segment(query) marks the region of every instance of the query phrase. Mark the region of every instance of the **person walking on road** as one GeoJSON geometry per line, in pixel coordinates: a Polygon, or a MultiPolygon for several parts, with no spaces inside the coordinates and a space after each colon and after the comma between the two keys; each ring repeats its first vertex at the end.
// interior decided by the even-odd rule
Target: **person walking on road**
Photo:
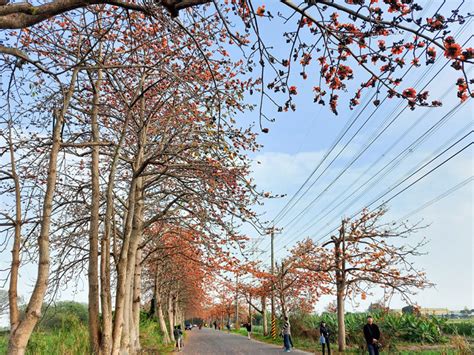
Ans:
{"type": "Polygon", "coordinates": [[[251,337],[251,322],[249,322],[245,324],[245,327],[247,331],[247,336],[250,341],[251,337]]]}
{"type": "Polygon", "coordinates": [[[176,343],[176,347],[180,352],[183,345],[183,341],[182,336],[183,338],[183,333],[180,325],[174,327],[173,333],[176,343]]]}
{"type": "Polygon", "coordinates": [[[214,328],[216,331],[217,329],[217,321],[215,321],[213,322],[214,328]]]}
{"type": "Polygon", "coordinates": [[[365,339],[367,343],[367,345],[368,351],[370,355],[378,355],[379,353],[380,343],[379,344],[380,334],[381,336],[380,331],[378,326],[374,323],[373,322],[373,318],[370,316],[367,317],[367,323],[364,327],[363,330],[365,339]]]}
{"type": "Polygon", "coordinates": [[[329,338],[330,334],[329,330],[326,326],[326,324],[323,320],[320,324],[320,343],[322,347],[322,354],[325,355],[325,347],[327,347],[328,355],[332,354],[331,353],[330,346],[330,340],[329,338]]]}
{"type": "Polygon", "coordinates": [[[291,330],[291,326],[288,317],[284,317],[284,322],[282,330],[283,340],[284,342],[285,352],[289,352],[291,351],[290,340],[291,330]]]}

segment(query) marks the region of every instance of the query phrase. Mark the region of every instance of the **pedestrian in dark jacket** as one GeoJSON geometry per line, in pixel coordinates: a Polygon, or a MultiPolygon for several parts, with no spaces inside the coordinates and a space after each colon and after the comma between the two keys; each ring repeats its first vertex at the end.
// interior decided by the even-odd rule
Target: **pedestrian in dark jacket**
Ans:
{"type": "Polygon", "coordinates": [[[320,341],[322,348],[322,354],[325,355],[325,347],[327,347],[328,355],[332,354],[331,353],[330,348],[330,338],[329,340],[330,334],[329,330],[326,326],[326,324],[324,321],[320,323],[320,341]]]}
{"type": "Polygon", "coordinates": [[[285,317],[284,319],[284,323],[282,329],[282,333],[284,342],[285,352],[290,352],[291,350],[290,342],[291,328],[288,317],[285,317]]]}
{"type": "Polygon", "coordinates": [[[247,335],[249,340],[251,339],[251,329],[252,327],[250,322],[249,322],[245,324],[245,327],[247,331],[247,335]]]}
{"type": "Polygon", "coordinates": [[[373,319],[370,315],[367,318],[367,324],[365,325],[363,329],[364,335],[367,345],[368,351],[370,355],[378,355],[379,353],[379,349],[380,345],[379,341],[380,337],[380,331],[378,327],[374,322],[373,324],[373,319]]]}

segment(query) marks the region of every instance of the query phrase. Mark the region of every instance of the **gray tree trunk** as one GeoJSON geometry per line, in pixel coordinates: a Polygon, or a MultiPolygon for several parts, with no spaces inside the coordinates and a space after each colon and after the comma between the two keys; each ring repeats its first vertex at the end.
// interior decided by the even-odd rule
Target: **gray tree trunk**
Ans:
{"type": "Polygon", "coordinates": [[[64,99],[62,109],[56,111],[54,115],[55,121],[53,132],[51,150],[49,156],[49,163],[46,184],[46,191],[44,197],[39,236],[38,237],[38,271],[35,286],[31,295],[24,317],[18,324],[15,330],[11,332],[8,347],[8,353],[14,355],[21,355],[25,354],[27,344],[33,330],[41,316],[41,310],[48,283],[50,263],[49,244],[49,237],[51,222],[53,202],[57,177],[57,162],[59,151],[61,147],[61,134],[64,123],[65,115],[72,97],[77,77],[78,69],[74,69],[68,91],[64,99]]]}

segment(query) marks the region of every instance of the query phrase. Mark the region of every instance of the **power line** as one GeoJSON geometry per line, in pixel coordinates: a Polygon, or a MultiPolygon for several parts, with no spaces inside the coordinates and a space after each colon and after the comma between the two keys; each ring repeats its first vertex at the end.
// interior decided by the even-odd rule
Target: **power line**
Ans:
{"type": "MultiPolygon", "coordinates": [[[[454,117],[454,113],[462,106],[459,105],[454,108],[445,115],[429,129],[420,136],[386,164],[355,190],[350,193],[349,197],[360,191],[360,190],[383,172],[383,174],[362,192],[347,205],[344,209],[345,210],[351,206],[392,171],[423,142],[446,123],[450,118],[454,117]]],[[[362,173],[356,181],[350,185],[339,195],[332,202],[338,201],[342,197],[374,166],[397,144],[394,144],[367,169],[362,173]]],[[[313,227],[320,221],[331,213],[345,202],[347,202],[347,198],[341,200],[338,204],[317,219],[306,224],[303,228],[306,228],[300,233],[303,234],[313,227]]],[[[447,141],[449,142],[457,138],[471,126],[471,124],[469,124],[459,132],[447,141]]],[[[330,207],[332,204],[331,202],[325,209],[330,207]]],[[[406,133],[408,130],[403,133],[402,138],[406,133]]],[[[399,138],[396,143],[400,142],[399,138]]],[[[419,123],[418,119],[415,123],[419,123]]],[[[414,126],[412,125],[409,129],[410,129],[414,126]]],[[[427,115],[426,113],[422,118],[427,115]]]]}
{"type": "MultiPolygon", "coordinates": [[[[351,139],[341,150],[335,158],[330,162],[328,166],[305,191],[291,207],[291,203],[301,191],[324,162],[348,131],[356,122],[357,120],[367,107],[372,99],[377,95],[374,93],[367,103],[351,123],[343,129],[343,133],[335,141],[312,172],[296,192],[280,211],[274,219],[272,223],[273,225],[279,222],[291,210],[314,185],[334,161],[345,149],[354,137],[354,135],[351,139]]],[[[385,97],[378,107],[375,109],[374,113],[381,107],[388,97],[385,97]]],[[[414,66],[412,64],[402,77],[402,80],[414,66]]],[[[435,13],[438,13],[446,2],[444,0],[435,13]]],[[[422,13],[423,14],[432,6],[431,0],[429,4],[422,13]]],[[[359,130],[368,122],[367,119],[359,130]]],[[[408,52],[405,52],[402,58],[406,56],[408,52]]],[[[461,3],[457,9],[459,9],[462,5],[461,3]]],[[[421,55],[427,50],[424,49],[421,55]]],[[[428,69],[431,70],[432,66],[428,69]]],[[[439,34],[442,31],[438,31],[439,34]]]]}
{"type": "MultiPolygon", "coordinates": [[[[422,169],[435,159],[453,147],[452,141],[456,140],[456,144],[464,139],[473,132],[465,134],[466,130],[472,126],[470,124],[462,128],[461,132],[458,132],[444,143],[439,150],[433,153],[437,156],[429,160],[421,162],[422,167],[408,173],[408,175],[397,182],[393,188],[385,192],[379,199],[386,195],[395,188],[399,186],[422,169]],[[462,138],[458,138],[462,136],[462,138]]],[[[458,105],[449,112],[425,133],[417,139],[396,157],[386,164],[377,174],[388,166],[400,156],[403,152],[407,152],[406,156],[413,151],[412,149],[414,144],[419,141],[432,130],[434,126],[439,126],[440,121],[444,121],[449,114],[451,118],[456,111],[455,109],[461,105],[458,105]]],[[[347,210],[369,190],[374,186],[375,183],[367,188],[351,201],[348,205],[343,208],[347,210]]],[[[313,222],[310,226],[300,233],[302,234],[315,225],[328,214],[313,222]]],[[[325,225],[327,226],[336,220],[340,214],[339,214],[325,225]]],[[[299,234],[294,237],[287,241],[287,244],[298,238],[299,234]]],[[[324,226],[313,235],[319,234],[326,226],[324,226]]],[[[369,179],[354,192],[356,192],[369,181],[372,179],[369,179]]],[[[334,208],[329,212],[331,212],[343,203],[340,203],[334,208]]],[[[385,175],[395,167],[393,165],[390,170],[383,175],[385,175]]],[[[399,159],[398,164],[404,157],[399,159]]],[[[284,248],[281,248],[277,251],[281,251],[284,248]]],[[[380,180],[384,177],[382,176],[379,180],[380,180]]]]}
{"type": "MultiPolygon", "coordinates": [[[[396,117],[392,119],[392,121],[380,131],[370,143],[366,143],[365,147],[361,150],[358,154],[340,173],[322,192],[318,195],[298,214],[289,222],[282,228],[286,228],[292,224],[292,223],[297,222],[308,212],[310,207],[326,192],[327,192],[334,183],[352,166],[354,162],[358,160],[363,153],[378,139],[383,132],[391,126],[394,122],[404,111],[408,107],[405,107],[396,117]]],[[[446,62],[421,90],[421,91],[425,89],[447,65],[450,62],[446,62]]],[[[310,227],[305,229],[305,231],[312,227],[317,222],[308,222],[312,223],[310,227]]],[[[400,140],[403,136],[389,149],[390,151],[400,140]]],[[[380,157],[372,166],[376,164],[383,157],[380,157]]],[[[388,119],[388,117],[382,124],[379,128],[383,126],[388,119]]],[[[449,90],[448,90],[443,94],[443,98],[447,94],[449,90]]],[[[465,43],[466,43],[473,37],[471,35],[465,43]]],[[[429,72],[425,72],[423,76],[424,77],[429,72]]],[[[423,79],[421,78],[416,82],[418,83],[423,79]]],[[[370,117],[374,114],[376,110],[368,117],[370,117]]],[[[356,135],[360,130],[360,129],[354,134],[356,135]]],[[[323,172],[323,173],[327,170],[328,166],[323,172]]],[[[458,31],[460,32],[464,26],[458,31]]],[[[392,114],[397,110],[395,109],[392,114]]],[[[418,124],[418,120],[415,124],[418,124]]],[[[370,185],[374,187],[374,184],[370,185]]],[[[309,225],[307,223],[305,226],[309,225]]],[[[315,181],[312,185],[314,185],[315,181]]],[[[373,178],[372,177],[369,181],[373,178]]]]}
{"type": "MultiPolygon", "coordinates": [[[[416,180],[400,191],[381,204],[376,207],[376,209],[382,207],[383,205],[388,203],[401,194],[407,190],[415,184],[442,166],[461,153],[472,145],[474,144],[473,142],[471,142],[465,146],[461,149],[439,164],[416,180]]],[[[381,198],[379,198],[371,203],[366,207],[369,207],[381,198]]],[[[470,131],[465,137],[466,137],[472,133],[474,131],[470,131]]],[[[459,142],[464,138],[464,137],[459,140],[459,142]]],[[[442,152],[440,155],[443,154],[442,152]]],[[[435,159],[438,157],[434,158],[435,159]]],[[[417,172],[419,171],[418,169],[417,172]]]]}
{"type": "MultiPolygon", "coordinates": [[[[273,224],[278,223],[288,212],[290,210],[300,201],[301,197],[290,207],[289,206],[310,180],[326,160],[350,129],[357,121],[358,119],[369,104],[376,94],[374,93],[370,99],[367,102],[363,108],[359,110],[357,116],[352,115],[356,117],[348,121],[351,123],[346,124],[341,131],[337,137],[333,142],[328,150],[300,187],[298,189],[292,196],[290,199],[275,217],[273,220],[273,224]]],[[[303,197],[308,191],[314,184],[312,184],[302,195],[303,197]]]]}
{"type": "MultiPolygon", "coordinates": [[[[387,200],[380,204],[375,208],[373,210],[377,209],[388,203],[398,196],[429,175],[441,167],[468,148],[474,143],[471,142],[453,154],[423,175],[398,192],[387,200]]],[[[398,184],[382,195],[365,207],[366,208],[370,207],[393,190],[422,169],[428,164],[434,160],[455,145],[448,148],[442,153],[438,155],[429,162],[421,167],[415,172],[398,184]]],[[[320,238],[315,241],[318,242],[325,238],[338,229],[338,227],[330,230],[330,231],[320,238]]],[[[360,211],[351,216],[350,220],[363,211],[361,209],[360,211]]],[[[471,134],[474,131],[470,131],[465,137],[471,134]]],[[[459,141],[455,143],[456,145],[459,141]]]]}
{"type": "MultiPolygon", "coordinates": [[[[335,159],[333,159],[329,165],[323,172],[306,190],[298,199],[296,202],[292,203],[305,186],[310,180],[339,143],[349,130],[356,122],[370,102],[368,102],[358,114],[351,123],[345,126],[342,132],[329,149],[316,167],[297,191],[274,218],[273,222],[279,221],[286,216],[286,215],[302,198],[312,187],[316,182],[347,146],[366,124],[368,120],[368,118],[344,147],[338,154],[335,159]]],[[[431,71],[433,67],[429,67],[418,81],[419,82],[431,71]]],[[[379,136],[395,121],[393,119],[392,122],[377,135],[379,136]]],[[[373,140],[361,154],[370,147],[374,140],[373,140]]],[[[408,73],[413,66],[411,66],[405,73],[403,77],[408,73]]],[[[370,119],[377,109],[381,107],[381,104],[372,114],[369,118],[370,119]]],[[[387,98],[387,97],[381,102],[383,103],[387,98]]],[[[443,3],[440,8],[445,4],[443,3]]],[[[264,251],[259,254],[260,256],[264,251]]],[[[261,240],[259,244],[264,240],[261,240]]],[[[393,113],[397,110],[395,109],[393,113]]]]}
{"type": "MultiPolygon", "coordinates": [[[[310,203],[305,206],[305,208],[286,224],[283,228],[288,228],[292,224],[299,221],[307,213],[311,207],[324,193],[328,191],[333,184],[352,166],[389,127],[396,121],[407,108],[406,106],[383,128],[381,129],[401,104],[400,104],[385,121],[379,127],[380,130],[375,136],[370,143],[366,143],[365,147],[361,149],[356,156],[324,190],[313,199],[310,203]]],[[[378,107],[377,107],[366,120],[363,124],[353,135],[340,152],[323,171],[311,185],[311,188],[327,170],[338,157],[340,154],[356,136],[375,113],[378,107]]],[[[426,88],[447,65],[450,62],[446,62],[443,66],[424,86],[421,90],[422,92],[426,88]]],[[[416,85],[422,80],[419,79],[416,85]]],[[[300,201],[303,195],[297,200],[300,201]]],[[[428,73],[427,71],[424,75],[428,73]]]]}
{"type": "Polygon", "coordinates": [[[470,176],[470,177],[457,184],[431,200],[425,203],[419,207],[399,219],[399,221],[404,220],[411,216],[416,214],[425,209],[445,198],[452,194],[471,182],[474,181],[474,176],[470,176]]]}
{"type": "MultiPolygon", "coordinates": [[[[460,134],[456,134],[453,138],[449,139],[445,144],[441,146],[441,148],[432,154],[436,154],[437,157],[441,155],[452,147],[452,143],[450,146],[450,142],[455,139],[458,143],[460,134]],[[445,149],[445,147],[449,145],[449,147],[445,149]]],[[[410,171],[404,178],[395,183],[395,187],[397,187],[405,181],[417,173],[421,169],[419,168],[410,171]]],[[[371,186],[354,199],[353,199],[349,205],[345,207],[345,209],[349,208],[367,192],[372,186],[371,186]]],[[[422,161],[421,163],[424,167],[434,160],[432,159],[422,161]]],[[[335,221],[339,217],[335,217],[329,223],[325,224],[328,225],[335,221]]],[[[461,140],[471,133],[470,131],[467,135],[465,133],[461,140]]],[[[323,227],[314,234],[317,234],[322,231],[323,227]]],[[[392,190],[390,190],[381,196],[383,197],[392,190]]],[[[461,134],[465,132],[464,130],[461,134]]]]}

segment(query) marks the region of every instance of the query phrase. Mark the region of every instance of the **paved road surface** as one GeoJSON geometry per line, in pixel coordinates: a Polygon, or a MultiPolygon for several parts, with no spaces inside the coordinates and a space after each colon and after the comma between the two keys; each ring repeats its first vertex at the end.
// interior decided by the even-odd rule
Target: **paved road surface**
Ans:
{"type": "MultiPolygon", "coordinates": [[[[191,331],[187,331],[186,334],[185,346],[181,352],[175,354],[200,355],[233,355],[256,354],[264,354],[275,355],[284,353],[282,347],[267,344],[253,340],[249,340],[245,337],[240,335],[230,334],[224,331],[217,331],[207,328],[200,329],[195,328],[191,331]]],[[[291,354],[309,354],[311,353],[296,350],[292,350],[291,354]]]]}

